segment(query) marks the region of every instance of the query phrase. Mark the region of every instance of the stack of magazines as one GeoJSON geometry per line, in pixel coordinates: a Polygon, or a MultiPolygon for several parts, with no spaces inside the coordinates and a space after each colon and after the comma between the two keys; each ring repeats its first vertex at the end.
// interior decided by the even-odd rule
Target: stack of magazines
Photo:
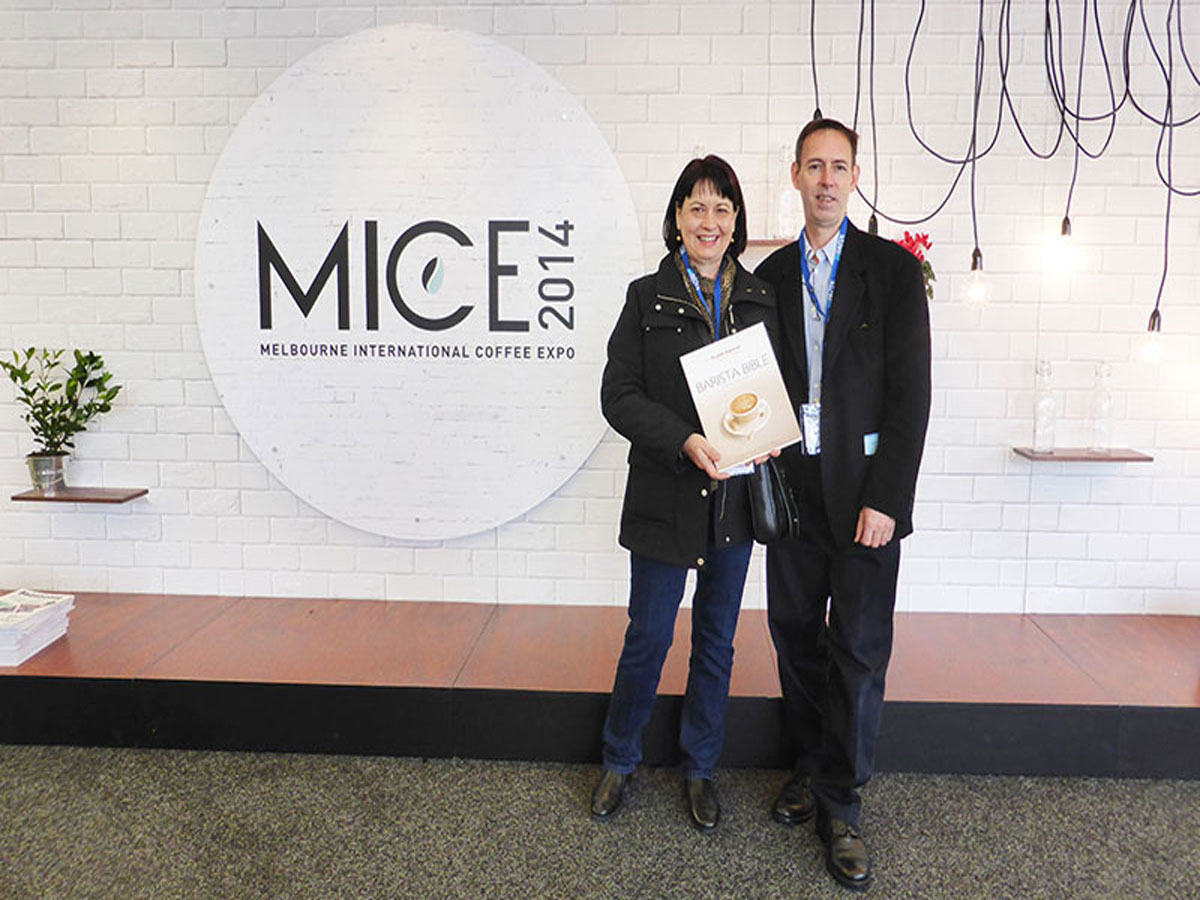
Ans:
{"type": "Polygon", "coordinates": [[[69,611],[73,608],[73,595],[19,589],[0,596],[0,666],[16,666],[67,633],[69,611]]]}

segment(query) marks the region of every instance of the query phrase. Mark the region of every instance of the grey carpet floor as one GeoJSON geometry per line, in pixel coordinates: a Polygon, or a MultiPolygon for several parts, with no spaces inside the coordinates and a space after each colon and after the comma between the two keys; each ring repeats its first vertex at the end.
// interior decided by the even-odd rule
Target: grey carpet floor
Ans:
{"type": "MultiPolygon", "coordinates": [[[[770,820],[768,806],[784,772],[727,769],[717,776],[724,818],[716,834],[700,834],[686,824],[678,774],[666,768],[639,771],[626,805],[610,823],[592,822],[584,811],[598,768],[578,765],[264,754],[0,746],[0,898],[19,898],[562,897],[849,897],[823,871],[819,846],[810,829],[789,829],[770,820]]],[[[891,898],[1200,897],[1200,782],[882,774],[868,788],[864,827],[878,871],[869,896],[891,898]]]]}

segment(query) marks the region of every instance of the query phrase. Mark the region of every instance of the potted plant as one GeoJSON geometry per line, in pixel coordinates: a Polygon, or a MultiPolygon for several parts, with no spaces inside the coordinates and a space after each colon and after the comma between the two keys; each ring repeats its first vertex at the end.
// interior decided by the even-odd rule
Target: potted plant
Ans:
{"type": "Polygon", "coordinates": [[[30,427],[35,441],[35,449],[27,458],[34,487],[46,494],[65,487],[64,462],[74,444],[74,436],[87,428],[88,423],[99,414],[108,412],[122,386],[114,384],[101,356],[92,351],[73,350],[71,359],[64,361],[65,349],[29,348],[23,351],[12,351],[12,362],[0,359],[0,366],[17,388],[16,401],[26,408],[23,417],[30,427]]]}

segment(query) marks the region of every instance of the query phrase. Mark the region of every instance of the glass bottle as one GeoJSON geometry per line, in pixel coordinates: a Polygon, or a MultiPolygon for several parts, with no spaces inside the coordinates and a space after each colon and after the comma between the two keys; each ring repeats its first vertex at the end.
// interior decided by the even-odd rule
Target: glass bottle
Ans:
{"type": "Polygon", "coordinates": [[[1110,384],[1112,365],[1104,360],[1095,365],[1095,380],[1091,398],[1090,410],[1091,418],[1091,450],[1107,454],[1112,448],[1112,423],[1113,399],[1110,384]]]}
{"type": "Polygon", "coordinates": [[[1035,368],[1034,417],[1033,448],[1034,452],[1043,453],[1051,452],[1054,448],[1056,405],[1051,383],[1051,362],[1047,359],[1038,359],[1035,368]]]}
{"type": "Polygon", "coordinates": [[[769,230],[772,237],[778,239],[793,239],[798,237],[803,221],[803,216],[799,194],[794,188],[791,178],[792,148],[785,144],[780,150],[774,168],[775,177],[772,181],[769,214],[769,230]]]}

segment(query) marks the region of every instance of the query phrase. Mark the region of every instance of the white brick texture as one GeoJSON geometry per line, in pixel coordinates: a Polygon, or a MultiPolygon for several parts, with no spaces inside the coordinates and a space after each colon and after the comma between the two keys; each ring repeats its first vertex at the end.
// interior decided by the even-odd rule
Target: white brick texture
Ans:
{"type": "MultiPolygon", "coordinates": [[[[86,344],[104,355],[124,389],[114,410],[78,441],[73,480],[149,485],[150,496],[121,508],[0,503],[0,583],[44,588],[552,604],[623,604],[627,592],[628,555],[616,545],[627,444],[610,431],[579,473],[543,504],[493,532],[438,544],[408,544],[347,528],[301,503],[250,454],[222,409],[198,343],[192,292],[193,240],[210,173],[240,115],[290,63],[327,42],[378,24],[422,22],[477,31],[528,55],[574,93],[596,121],[631,185],[649,269],[663,251],[656,234],[677,171],[695,150],[724,154],[738,166],[754,238],[763,236],[781,176],[779,156],[814,110],[807,5],[780,0],[655,2],[425,0],[413,6],[365,2],[327,11],[309,0],[277,0],[234,10],[187,2],[123,4],[42,0],[0,13],[0,351],[32,344],[86,344]]],[[[1125,104],[1106,155],[1081,161],[1073,201],[1073,269],[1055,243],[1073,167],[1069,145],[1048,161],[1028,154],[1006,114],[1000,139],[975,170],[979,240],[994,298],[984,309],[959,302],[974,240],[967,179],[935,219],[916,227],[933,240],[934,412],[916,502],[917,533],[905,543],[898,608],[971,612],[1200,613],[1200,253],[1200,200],[1173,199],[1170,268],[1162,299],[1164,362],[1149,366],[1136,356],[1162,273],[1164,191],[1153,164],[1159,131],[1125,104]],[[1115,443],[1154,455],[1154,463],[1031,463],[1011,451],[1031,441],[1034,360],[1052,360],[1060,447],[1087,444],[1094,363],[1111,362],[1115,443]]],[[[877,11],[874,137],[865,93],[858,104],[862,193],[899,220],[926,216],[943,200],[955,171],[922,152],[909,130],[903,77],[915,6],[898,3],[877,11]]],[[[911,79],[917,132],[940,152],[959,156],[969,137],[975,9],[942,4],[928,10],[911,79]]],[[[858,3],[820,4],[816,44],[821,109],[848,122],[855,114],[858,3]]],[[[1038,16],[1015,17],[1009,88],[1033,146],[1046,149],[1058,125],[1044,86],[1038,16]]],[[[32,445],[6,379],[0,385],[0,473],[8,496],[26,487],[22,456],[32,445]]],[[[1200,188],[1200,124],[1177,134],[1173,169],[1185,189],[1200,188]]],[[[1135,48],[1131,81],[1155,107],[1162,79],[1152,55],[1135,48]]],[[[1108,96],[1093,41],[1085,82],[1084,110],[1102,108],[1108,96]]],[[[991,43],[980,134],[992,134],[998,82],[991,43]]],[[[753,559],[744,606],[765,605],[761,548],[753,559]]],[[[1103,14],[1108,47],[1119,47],[1120,15],[1103,14]]],[[[1104,141],[1104,123],[1083,124],[1089,149],[1104,141]]],[[[1168,3],[1147,2],[1147,19],[1160,27],[1168,3]]],[[[864,227],[870,208],[855,197],[850,216],[864,227]]],[[[883,234],[899,238],[906,227],[882,221],[883,234]]],[[[1075,55],[1067,54],[1067,82],[1074,87],[1075,55]]],[[[1109,60],[1120,91],[1119,58],[1109,60]]]]}

